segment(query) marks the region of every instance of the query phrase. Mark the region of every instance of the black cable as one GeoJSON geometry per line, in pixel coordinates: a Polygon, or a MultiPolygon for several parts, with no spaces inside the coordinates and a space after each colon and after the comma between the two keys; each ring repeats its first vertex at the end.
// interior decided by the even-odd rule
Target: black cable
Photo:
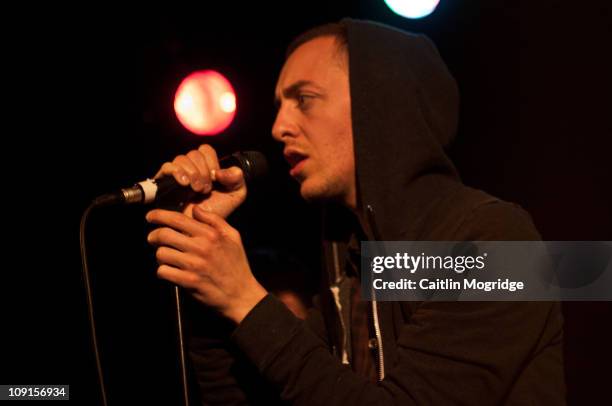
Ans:
{"type": "Polygon", "coordinates": [[[103,374],[98,346],[94,316],[91,281],[88,269],[88,265],[86,252],[85,235],[85,228],[88,217],[91,211],[95,208],[105,205],[105,202],[99,199],[95,199],[87,208],[82,215],[80,226],[80,244],[82,265],[83,277],[85,286],[89,321],[93,348],[95,356],[96,365],[103,406],[107,406],[107,398],[103,374]]]}
{"type": "Polygon", "coordinates": [[[184,405],[189,406],[189,390],[187,372],[187,366],[185,352],[185,344],[183,331],[182,318],[181,296],[179,286],[174,286],[175,294],[176,308],[177,326],[178,330],[179,352],[181,372],[182,383],[184,400],[184,405]]]}
{"type": "MultiPolygon", "coordinates": [[[[90,213],[95,208],[110,205],[116,203],[116,197],[111,195],[105,195],[96,199],[87,207],[82,216],[80,226],[80,244],[83,275],[85,286],[89,320],[92,342],[95,358],[100,390],[102,397],[103,406],[107,406],[107,397],[98,344],[97,339],[93,306],[93,298],[91,286],[91,280],[88,267],[85,238],[85,226],[90,213]]],[[[187,375],[187,370],[182,320],[181,298],[178,286],[175,286],[176,311],[178,332],[179,350],[184,405],[189,406],[189,391],[187,375]]]]}

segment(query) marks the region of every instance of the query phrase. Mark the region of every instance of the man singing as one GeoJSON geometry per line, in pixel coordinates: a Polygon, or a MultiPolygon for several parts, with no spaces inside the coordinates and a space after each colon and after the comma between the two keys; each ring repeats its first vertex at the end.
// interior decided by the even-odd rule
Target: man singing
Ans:
{"type": "MultiPolygon", "coordinates": [[[[565,402],[562,357],[562,322],[559,304],[543,302],[379,302],[360,299],[360,241],[433,241],[536,240],[540,238],[527,213],[519,207],[463,185],[445,150],[455,135],[458,117],[458,90],[455,82],[430,39],[375,23],[346,19],[338,23],[318,27],[302,35],[291,44],[275,90],[278,112],[272,128],[273,138],[284,144],[284,153],[304,200],[325,202],[324,271],[327,280],[306,320],[297,319],[280,301],[266,291],[253,276],[238,233],[224,219],[244,201],[247,191],[239,168],[220,169],[215,151],[208,144],[164,164],[157,176],[170,175],[201,194],[200,200],[189,205],[183,213],[155,209],[147,214],[147,220],[160,226],[147,237],[157,248],[158,276],[187,289],[193,297],[229,325],[224,336],[217,329],[215,339],[194,337],[191,349],[204,404],[239,404],[260,402],[250,384],[258,378],[280,402],[304,405],[561,404],[565,402]],[[212,189],[213,180],[225,187],[212,189]],[[243,379],[246,370],[254,379],[243,379]]],[[[206,317],[193,323],[211,323],[206,317]]]]}

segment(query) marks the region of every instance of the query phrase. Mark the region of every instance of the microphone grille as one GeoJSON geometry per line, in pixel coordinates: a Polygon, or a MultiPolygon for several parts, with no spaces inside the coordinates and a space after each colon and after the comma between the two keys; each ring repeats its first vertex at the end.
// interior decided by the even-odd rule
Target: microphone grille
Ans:
{"type": "Polygon", "coordinates": [[[232,155],[238,162],[238,166],[242,169],[246,182],[249,183],[256,179],[260,179],[266,176],[268,172],[268,163],[265,155],[258,151],[243,151],[232,154],[232,155]]]}

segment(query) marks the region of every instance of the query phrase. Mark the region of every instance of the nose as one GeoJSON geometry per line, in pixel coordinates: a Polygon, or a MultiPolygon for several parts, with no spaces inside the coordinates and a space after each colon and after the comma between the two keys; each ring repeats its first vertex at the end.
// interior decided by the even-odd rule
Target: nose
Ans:
{"type": "Polygon", "coordinates": [[[272,136],[276,141],[283,142],[286,137],[295,137],[297,133],[297,126],[295,122],[292,118],[286,107],[281,106],[278,111],[274,122],[272,128],[272,136]]]}

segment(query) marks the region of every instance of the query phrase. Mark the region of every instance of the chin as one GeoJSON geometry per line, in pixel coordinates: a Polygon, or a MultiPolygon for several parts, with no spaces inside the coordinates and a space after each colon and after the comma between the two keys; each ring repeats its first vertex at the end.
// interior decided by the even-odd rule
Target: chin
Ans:
{"type": "Polygon", "coordinates": [[[301,183],[300,190],[301,195],[306,201],[311,202],[322,202],[334,200],[338,200],[337,194],[333,193],[333,189],[329,185],[322,183],[315,182],[314,179],[306,179],[301,183]]]}
{"type": "Polygon", "coordinates": [[[310,188],[306,187],[302,184],[300,188],[300,193],[303,199],[309,202],[313,202],[322,200],[321,194],[315,191],[310,188]]]}

